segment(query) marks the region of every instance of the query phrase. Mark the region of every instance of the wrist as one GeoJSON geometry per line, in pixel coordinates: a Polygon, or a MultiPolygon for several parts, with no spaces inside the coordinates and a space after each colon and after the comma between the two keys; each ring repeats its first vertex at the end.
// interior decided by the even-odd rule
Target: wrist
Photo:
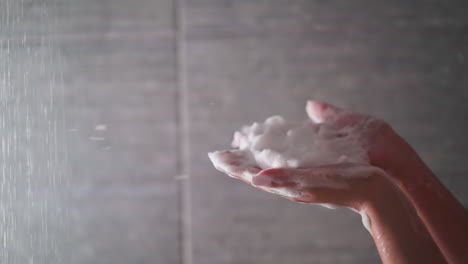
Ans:
{"type": "Polygon", "coordinates": [[[397,170],[388,172],[390,176],[400,188],[406,193],[412,193],[422,189],[426,189],[429,188],[438,182],[437,178],[433,172],[421,161],[419,164],[405,167],[401,167],[397,170]]]}
{"type": "Polygon", "coordinates": [[[366,204],[366,208],[374,208],[385,206],[389,203],[396,200],[400,191],[398,187],[387,177],[389,176],[384,174],[382,177],[378,177],[374,183],[374,187],[366,204]]]}
{"type": "Polygon", "coordinates": [[[398,227],[402,229],[407,229],[406,232],[412,232],[416,231],[413,221],[414,219],[418,219],[416,213],[412,204],[403,191],[388,178],[384,178],[379,180],[374,192],[372,193],[372,197],[365,203],[363,205],[360,211],[368,216],[371,222],[393,221],[398,222],[408,218],[413,220],[409,221],[409,225],[398,227]]]}
{"type": "Polygon", "coordinates": [[[369,182],[369,186],[367,189],[366,195],[362,201],[356,209],[360,211],[373,210],[383,207],[387,207],[389,204],[399,200],[398,196],[402,194],[397,185],[392,181],[387,173],[380,171],[377,176],[372,178],[369,182]]]}

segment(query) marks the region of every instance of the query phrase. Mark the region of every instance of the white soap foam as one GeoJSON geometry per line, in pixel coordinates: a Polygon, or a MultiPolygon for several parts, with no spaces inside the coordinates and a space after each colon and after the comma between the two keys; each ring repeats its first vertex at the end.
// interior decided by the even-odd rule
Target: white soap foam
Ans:
{"type": "Polygon", "coordinates": [[[333,209],[333,210],[338,208],[339,207],[331,204],[322,203],[318,203],[320,204],[316,204],[318,205],[328,209],[333,209]]]}
{"type": "Polygon", "coordinates": [[[261,170],[255,169],[256,165],[253,158],[249,156],[246,152],[239,150],[233,150],[231,151],[217,151],[209,153],[208,155],[214,166],[219,170],[227,174],[232,177],[241,177],[251,183],[253,177],[261,170]],[[235,160],[236,164],[234,165],[228,160],[226,160],[226,155],[224,154],[228,152],[238,158],[235,160]]]}
{"type": "MultiPolygon", "coordinates": [[[[350,162],[351,163],[368,163],[366,151],[358,141],[357,136],[358,132],[349,127],[338,129],[328,122],[318,124],[311,120],[306,120],[302,122],[289,122],[280,116],[273,116],[260,123],[253,123],[252,125],[243,127],[240,131],[235,132],[233,144],[237,149],[229,151],[218,151],[209,153],[209,157],[217,169],[237,178],[239,177],[249,182],[261,170],[275,168],[307,168],[331,164],[350,162]]],[[[326,174],[317,175],[313,178],[297,175],[298,184],[303,187],[315,187],[319,186],[335,188],[347,188],[346,183],[331,182],[326,174]]],[[[269,191],[290,197],[299,197],[302,193],[270,187],[269,191]],[[279,189],[274,191],[271,189],[279,189]]],[[[345,169],[342,176],[357,177],[362,175],[361,171],[345,169]]]]}
{"type": "Polygon", "coordinates": [[[364,212],[362,212],[360,213],[363,226],[364,226],[369,233],[371,233],[370,225],[370,221],[366,213],[364,212]]]}
{"type": "Polygon", "coordinates": [[[299,198],[303,196],[303,193],[299,191],[295,190],[291,188],[281,187],[277,187],[279,188],[263,188],[269,192],[280,195],[286,197],[295,198],[299,198]]]}
{"type": "Polygon", "coordinates": [[[361,220],[363,225],[370,234],[371,232],[371,224],[369,218],[365,212],[363,211],[365,210],[359,211],[353,208],[349,207],[347,207],[351,210],[357,213],[361,216],[361,220]]]}
{"type": "Polygon", "coordinates": [[[256,163],[261,169],[278,168],[304,168],[329,164],[346,162],[363,163],[367,163],[367,158],[366,153],[359,143],[358,145],[356,135],[348,128],[344,128],[340,130],[335,129],[327,123],[317,124],[311,120],[307,120],[301,123],[287,122],[282,116],[272,116],[263,123],[255,123],[250,126],[245,126],[239,131],[235,133],[234,138],[233,145],[246,152],[250,152],[256,163]]]}

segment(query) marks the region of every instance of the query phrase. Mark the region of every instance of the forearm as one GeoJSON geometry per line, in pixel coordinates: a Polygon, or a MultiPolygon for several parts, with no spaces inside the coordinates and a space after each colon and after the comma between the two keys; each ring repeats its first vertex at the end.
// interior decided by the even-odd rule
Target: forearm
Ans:
{"type": "Polygon", "coordinates": [[[384,264],[395,263],[446,263],[438,248],[420,220],[411,204],[395,186],[385,186],[380,189],[377,197],[363,209],[363,213],[365,213],[370,220],[370,225],[371,233],[380,256],[384,264]]]}
{"type": "Polygon", "coordinates": [[[413,170],[408,169],[400,174],[400,183],[402,189],[411,201],[435,241],[449,263],[468,263],[468,214],[463,206],[425,165],[413,170]]]}

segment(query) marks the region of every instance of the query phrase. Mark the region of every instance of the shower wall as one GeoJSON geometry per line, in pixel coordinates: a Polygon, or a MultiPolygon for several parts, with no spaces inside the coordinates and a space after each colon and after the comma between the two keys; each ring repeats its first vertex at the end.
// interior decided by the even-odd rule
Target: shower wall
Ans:
{"type": "Polygon", "coordinates": [[[79,0],[0,0],[0,263],[58,263],[102,264],[153,263],[169,264],[312,263],[379,263],[378,257],[370,236],[362,226],[360,216],[348,210],[330,210],[315,206],[299,204],[265,193],[223,175],[212,168],[206,152],[227,147],[233,131],[242,125],[276,114],[299,120],[306,118],[304,107],[307,99],[314,98],[375,115],[387,120],[410,142],[453,193],[468,207],[468,168],[465,162],[468,155],[468,126],[465,121],[468,110],[468,34],[468,4],[464,1],[358,1],[274,0],[265,1],[191,0],[79,0]]]}

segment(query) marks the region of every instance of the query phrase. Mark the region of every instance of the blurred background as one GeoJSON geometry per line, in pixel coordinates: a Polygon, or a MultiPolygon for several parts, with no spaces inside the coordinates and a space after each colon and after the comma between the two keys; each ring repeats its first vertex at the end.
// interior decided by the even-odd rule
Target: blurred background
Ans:
{"type": "Polygon", "coordinates": [[[468,1],[291,0],[0,0],[0,263],[15,264],[131,264],[165,264],[380,263],[375,248],[358,215],[348,210],[328,210],[317,206],[298,204],[257,190],[216,172],[207,157],[207,151],[227,148],[235,128],[277,113],[298,121],[306,118],[304,107],[307,99],[315,98],[384,118],[409,141],[459,200],[468,206],[468,118],[468,1]]]}

